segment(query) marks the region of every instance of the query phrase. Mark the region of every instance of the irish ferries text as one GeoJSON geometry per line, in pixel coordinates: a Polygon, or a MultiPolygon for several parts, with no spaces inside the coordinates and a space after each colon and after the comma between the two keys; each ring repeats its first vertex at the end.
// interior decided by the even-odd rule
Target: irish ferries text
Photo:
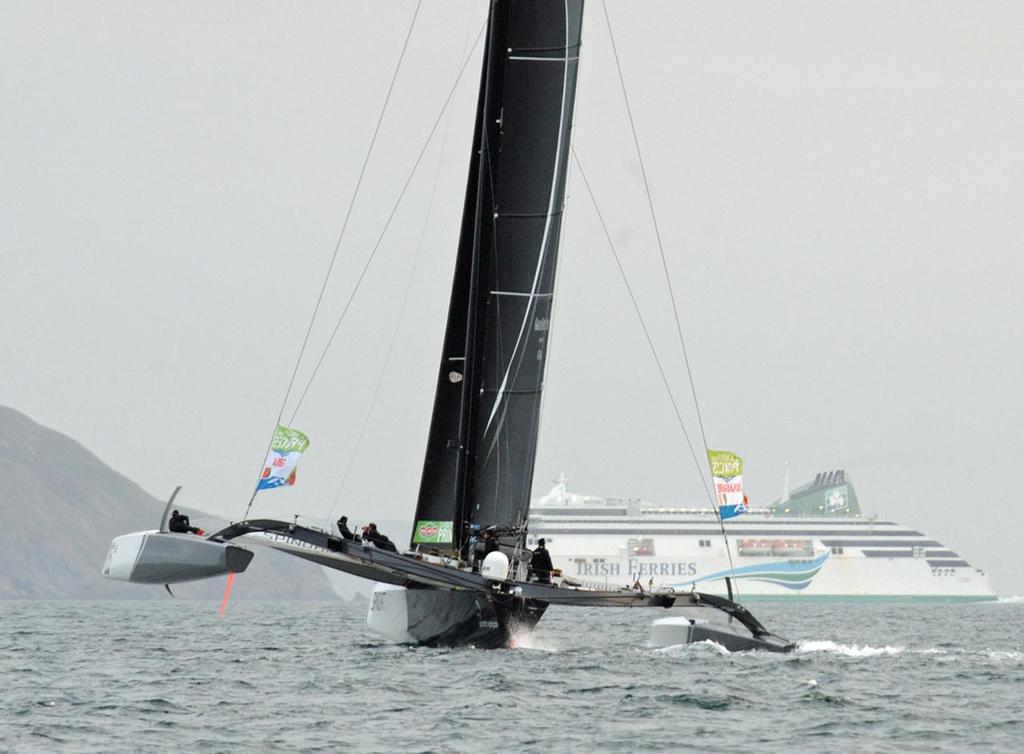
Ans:
{"type": "Polygon", "coordinates": [[[626,574],[622,573],[620,562],[605,562],[587,563],[576,560],[576,576],[582,576],[692,576],[697,574],[696,562],[646,562],[635,559],[629,559],[626,574]]]}

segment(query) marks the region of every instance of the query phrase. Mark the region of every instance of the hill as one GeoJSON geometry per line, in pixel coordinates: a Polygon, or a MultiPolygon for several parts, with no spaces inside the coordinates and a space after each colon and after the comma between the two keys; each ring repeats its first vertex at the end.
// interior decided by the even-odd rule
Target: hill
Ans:
{"type": "MultiPolygon", "coordinates": [[[[156,528],[165,504],[110,467],[73,439],[38,424],[16,410],[0,406],[0,557],[0,599],[140,599],[168,598],[162,587],[115,582],[101,577],[100,571],[112,537],[128,532],[156,528]]],[[[337,599],[321,568],[268,549],[260,549],[246,573],[236,579],[231,599],[337,599]]],[[[176,596],[203,599],[217,599],[225,586],[221,578],[174,586],[176,596]]]]}

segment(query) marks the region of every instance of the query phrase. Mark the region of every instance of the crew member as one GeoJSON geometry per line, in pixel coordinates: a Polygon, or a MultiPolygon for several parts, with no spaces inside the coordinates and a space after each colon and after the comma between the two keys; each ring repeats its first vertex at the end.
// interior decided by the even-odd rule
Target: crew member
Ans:
{"type": "Polygon", "coordinates": [[[487,555],[491,553],[499,550],[499,545],[497,540],[489,529],[483,532],[483,539],[484,551],[483,556],[485,559],[487,555]]]}
{"type": "Polygon", "coordinates": [[[478,565],[479,557],[477,551],[477,546],[479,542],[477,535],[477,530],[471,527],[470,532],[465,545],[465,560],[470,563],[471,567],[474,572],[478,570],[478,565]]]}
{"type": "Polygon", "coordinates": [[[349,528],[347,524],[348,518],[343,515],[337,520],[337,525],[339,532],[343,539],[351,541],[355,541],[356,537],[349,528]]]}
{"type": "Polygon", "coordinates": [[[549,584],[553,566],[549,552],[546,549],[546,543],[544,538],[539,538],[531,559],[530,569],[539,583],[549,584]]]}
{"type": "Polygon", "coordinates": [[[363,539],[370,541],[377,547],[393,552],[397,552],[397,548],[388,537],[382,534],[378,529],[376,523],[370,523],[363,528],[363,539]]]}
{"type": "Polygon", "coordinates": [[[168,523],[168,528],[171,532],[180,533],[192,533],[200,535],[205,534],[204,530],[191,526],[189,518],[187,515],[180,514],[176,508],[172,513],[168,523]]]}

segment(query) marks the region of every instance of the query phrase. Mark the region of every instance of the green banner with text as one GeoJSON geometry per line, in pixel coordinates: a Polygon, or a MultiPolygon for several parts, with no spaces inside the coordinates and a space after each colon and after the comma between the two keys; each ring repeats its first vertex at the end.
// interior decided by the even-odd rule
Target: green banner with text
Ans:
{"type": "Polygon", "coordinates": [[[449,543],[453,541],[453,521],[445,521],[422,520],[417,522],[414,531],[413,542],[426,544],[433,543],[449,543]]]}

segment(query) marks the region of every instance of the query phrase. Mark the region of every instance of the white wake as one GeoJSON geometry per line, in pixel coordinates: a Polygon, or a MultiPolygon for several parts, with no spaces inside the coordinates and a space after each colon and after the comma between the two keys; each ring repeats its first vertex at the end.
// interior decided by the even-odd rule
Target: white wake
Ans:
{"type": "Polygon", "coordinates": [[[887,646],[877,647],[866,645],[862,646],[841,644],[831,641],[802,641],[797,644],[796,652],[801,654],[824,652],[859,658],[879,656],[889,656],[901,654],[907,649],[903,646],[887,646]]]}

